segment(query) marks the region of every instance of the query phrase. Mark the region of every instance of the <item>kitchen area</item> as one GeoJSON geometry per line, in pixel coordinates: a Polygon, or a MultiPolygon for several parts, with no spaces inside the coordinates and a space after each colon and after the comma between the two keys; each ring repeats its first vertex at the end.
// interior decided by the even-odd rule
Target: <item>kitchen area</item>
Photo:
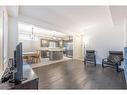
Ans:
{"type": "Polygon", "coordinates": [[[63,40],[58,40],[54,39],[54,40],[45,39],[41,39],[41,48],[39,49],[41,52],[41,57],[44,58],[49,58],[49,60],[53,60],[51,61],[63,59],[63,57],[68,57],[72,58],[73,54],[72,49],[74,48],[69,48],[69,44],[68,46],[67,43],[71,43],[73,41],[71,40],[65,40],[61,39],[63,40]]]}
{"type": "Polygon", "coordinates": [[[32,64],[47,64],[65,60],[72,59],[73,55],[73,37],[70,35],[65,34],[60,32],[50,30],[38,27],[34,25],[30,25],[25,23],[19,23],[19,42],[22,42],[23,46],[23,58],[25,63],[32,64]]]}
{"type": "Polygon", "coordinates": [[[57,40],[53,39],[55,40],[46,39],[42,39],[40,40],[41,46],[39,50],[41,51],[41,58],[49,58],[49,60],[53,60],[51,61],[63,59],[63,50],[64,52],[63,47],[63,41],[61,40],[57,40]]]}

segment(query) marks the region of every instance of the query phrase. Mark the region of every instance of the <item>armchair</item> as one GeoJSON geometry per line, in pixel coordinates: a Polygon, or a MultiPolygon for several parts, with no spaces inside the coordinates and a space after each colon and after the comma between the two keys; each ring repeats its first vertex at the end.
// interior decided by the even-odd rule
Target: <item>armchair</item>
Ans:
{"type": "Polygon", "coordinates": [[[123,61],[123,52],[121,51],[109,51],[109,56],[106,58],[102,59],[102,68],[108,67],[112,67],[112,68],[116,69],[117,73],[118,72],[122,70],[118,67],[121,65],[121,61],[123,61]]]}
{"type": "Polygon", "coordinates": [[[93,50],[86,50],[86,52],[84,60],[84,64],[89,63],[93,63],[96,67],[96,60],[95,51],[93,50]]]}

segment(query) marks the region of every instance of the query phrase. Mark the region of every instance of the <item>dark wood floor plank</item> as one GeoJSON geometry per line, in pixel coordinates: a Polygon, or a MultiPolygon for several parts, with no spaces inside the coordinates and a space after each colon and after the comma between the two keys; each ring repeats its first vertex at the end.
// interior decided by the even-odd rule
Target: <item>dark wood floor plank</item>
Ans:
{"type": "Polygon", "coordinates": [[[122,72],[117,73],[114,69],[110,68],[101,69],[101,65],[97,65],[95,68],[95,66],[91,64],[87,64],[86,67],[81,61],[75,60],[71,60],[69,61],[63,62],[49,65],[36,68],[34,68],[34,70],[38,76],[39,78],[39,89],[126,89],[126,84],[124,76],[124,73],[122,72]]]}

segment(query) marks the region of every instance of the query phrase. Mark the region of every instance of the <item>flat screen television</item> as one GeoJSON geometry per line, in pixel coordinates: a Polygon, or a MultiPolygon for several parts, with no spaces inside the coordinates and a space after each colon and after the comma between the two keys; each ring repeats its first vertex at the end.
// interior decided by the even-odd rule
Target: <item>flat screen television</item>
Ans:
{"type": "Polygon", "coordinates": [[[15,81],[19,82],[23,80],[23,64],[22,51],[22,43],[20,43],[16,46],[16,50],[14,52],[14,62],[16,70],[15,75],[14,73],[14,77],[15,81]]]}
{"type": "Polygon", "coordinates": [[[9,68],[8,66],[2,76],[1,81],[1,82],[5,82],[9,80],[10,80],[10,82],[16,83],[16,84],[21,82],[23,79],[23,65],[22,50],[22,43],[20,43],[16,46],[16,50],[14,52],[14,57],[13,66],[11,68],[13,68],[13,70],[10,70],[10,66],[9,68]]]}

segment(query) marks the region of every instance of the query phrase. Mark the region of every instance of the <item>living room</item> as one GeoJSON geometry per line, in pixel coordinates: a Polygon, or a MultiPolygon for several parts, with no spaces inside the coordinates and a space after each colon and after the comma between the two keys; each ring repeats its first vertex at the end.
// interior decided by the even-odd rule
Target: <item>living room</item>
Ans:
{"type": "Polygon", "coordinates": [[[127,34],[127,25],[126,21],[127,11],[126,13],[127,7],[125,6],[6,6],[8,7],[1,6],[1,17],[4,17],[4,19],[1,18],[1,24],[5,28],[1,27],[1,36],[4,34],[0,41],[1,58],[0,66],[1,64],[1,72],[5,70],[8,63],[8,59],[14,57],[14,51],[18,43],[22,42],[23,54],[23,62],[31,66],[31,67],[39,79],[37,89],[126,89],[127,73],[126,62],[126,58],[127,34]],[[120,63],[119,70],[114,69],[110,68],[102,68],[103,59],[108,57],[110,53],[109,51],[122,52],[123,59],[120,63]],[[96,63],[96,67],[92,64],[86,64],[87,52],[85,52],[89,50],[94,50],[95,57],[96,63]],[[41,61],[37,62],[31,62],[31,58],[36,59],[33,56],[28,58],[28,53],[38,50],[40,51],[41,48],[41,61]],[[71,52],[73,49],[73,53],[69,54],[70,53],[65,53],[64,49],[66,45],[62,44],[62,46],[55,41],[61,41],[65,42],[69,42],[67,45],[71,45],[71,52]],[[50,64],[49,60],[54,53],[56,58],[61,56],[61,51],[63,56],[68,58],[60,60],[54,61],[50,64]],[[44,64],[48,57],[47,65],[42,65],[43,62],[44,64]],[[48,46],[46,43],[47,39],[48,37],[48,46]],[[47,50],[49,53],[42,52],[47,50]],[[58,53],[58,57],[54,51],[58,53]],[[47,55],[42,55],[45,53],[47,55]]]}

